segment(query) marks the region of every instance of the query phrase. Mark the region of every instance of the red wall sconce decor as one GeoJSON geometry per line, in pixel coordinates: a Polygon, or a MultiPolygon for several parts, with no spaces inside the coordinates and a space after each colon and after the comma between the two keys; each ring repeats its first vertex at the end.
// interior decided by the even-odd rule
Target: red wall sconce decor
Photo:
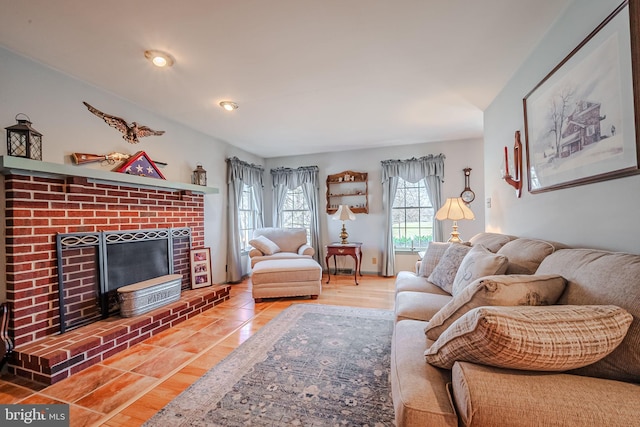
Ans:
{"type": "Polygon", "coordinates": [[[513,175],[511,175],[509,168],[509,164],[508,147],[504,147],[504,157],[505,166],[502,178],[516,190],[516,196],[520,199],[522,192],[522,144],[520,138],[520,131],[515,131],[515,140],[513,150],[514,161],[513,162],[513,175]]]}

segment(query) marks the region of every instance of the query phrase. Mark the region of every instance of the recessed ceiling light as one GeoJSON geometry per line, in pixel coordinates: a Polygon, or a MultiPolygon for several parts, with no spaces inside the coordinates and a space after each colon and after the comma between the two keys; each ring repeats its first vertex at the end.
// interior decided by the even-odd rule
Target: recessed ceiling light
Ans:
{"type": "Polygon", "coordinates": [[[157,50],[146,50],[144,53],[145,57],[150,61],[156,66],[161,68],[168,67],[172,66],[175,62],[172,56],[165,52],[157,50]]]}
{"type": "Polygon", "coordinates": [[[235,103],[230,101],[223,101],[218,104],[227,111],[232,111],[240,107],[235,103]]]}

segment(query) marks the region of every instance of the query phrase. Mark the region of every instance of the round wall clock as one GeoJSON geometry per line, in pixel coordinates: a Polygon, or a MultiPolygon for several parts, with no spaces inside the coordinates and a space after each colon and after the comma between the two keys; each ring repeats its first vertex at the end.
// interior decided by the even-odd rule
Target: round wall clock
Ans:
{"type": "Polygon", "coordinates": [[[465,177],[465,187],[460,196],[465,203],[471,203],[475,198],[475,193],[471,190],[469,181],[470,179],[470,174],[471,168],[467,168],[463,169],[465,177]]]}

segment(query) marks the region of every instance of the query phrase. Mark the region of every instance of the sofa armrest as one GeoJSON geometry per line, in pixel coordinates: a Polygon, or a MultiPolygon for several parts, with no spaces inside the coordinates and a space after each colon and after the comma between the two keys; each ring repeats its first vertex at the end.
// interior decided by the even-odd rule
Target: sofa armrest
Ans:
{"type": "Polygon", "coordinates": [[[561,373],[508,370],[465,362],[456,362],[452,369],[452,385],[454,399],[461,425],[466,426],[506,425],[511,426],[531,426],[536,421],[551,425],[562,425],[579,426],[594,425],[610,426],[633,425],[638,422],[638,409],[640,405],[640,394],[637,389],[638,385],[618,381],[561,373]]]}
{"type": "Polygon", "coordinates": [[[303,244],[298,250],[298,254],[301,255],[308,255],[312,257],[315,253],[315,251],[313,247],[307,244],[303,244]]]}
{"type": "Polygon", "coordinates": [[[264,256],[264,253],[259,250],[255,248],[252,248],[249,253],[249,258],[264,256]]]}
{"type": "Polygon", "coordinates": [[[451,380],[451,371],[434,367],[426,363],[422,353],[434,342],[426,339],[424,335],[424,329],[427,323],[414,320],[404,320],[396,323],[391,344],[390,379],[395,416],[396,426],[413,427],[458,427],[458,422],[448,386],[451,380]]]}

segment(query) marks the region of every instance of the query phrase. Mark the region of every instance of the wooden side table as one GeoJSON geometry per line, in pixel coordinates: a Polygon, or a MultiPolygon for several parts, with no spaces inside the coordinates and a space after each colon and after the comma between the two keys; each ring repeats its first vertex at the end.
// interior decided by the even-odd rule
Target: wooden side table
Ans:
{"type": "Polygon", "coordinates": [[[345,244],[337,243],[332,243],[325,246],[326,256],[326,261],[328,272],[328,276],[327,285],[330,281],[330,271],[329,260],[332,255],[334,259],[335,274],[337,274],[337,265],[336,256],[349,256],[353,257],[355,262],[354,275],[355,284],[359,285],[357,278],[357,273],[362,277],[361,270],[360,272],[362,253],[361,249],[362,243],[353,242],[345,244]]]}

